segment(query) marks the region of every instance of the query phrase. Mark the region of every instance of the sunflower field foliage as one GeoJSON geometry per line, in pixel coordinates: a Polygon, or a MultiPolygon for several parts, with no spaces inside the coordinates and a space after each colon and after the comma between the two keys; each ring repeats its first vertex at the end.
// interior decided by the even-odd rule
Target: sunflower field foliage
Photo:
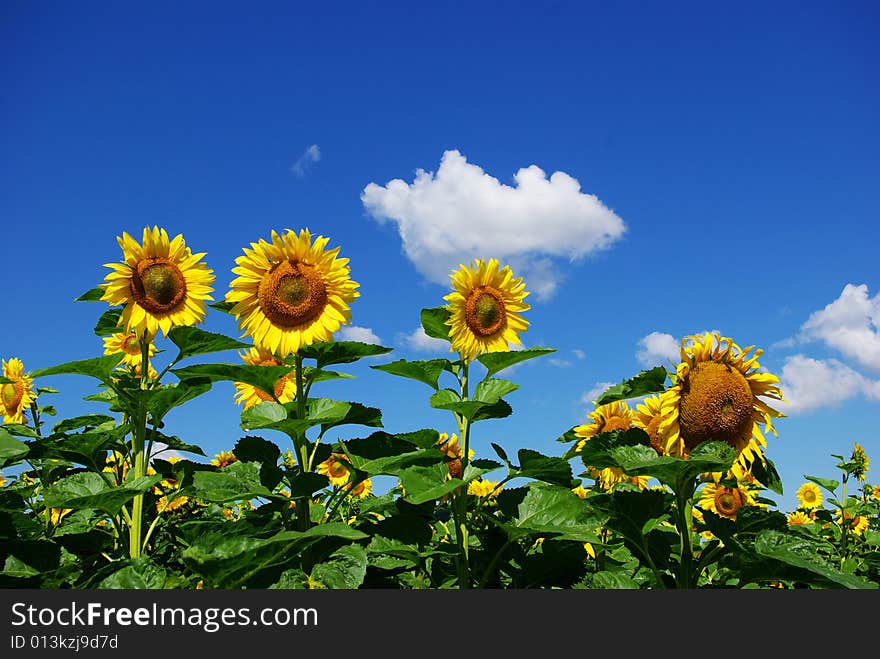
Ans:
{"type": "Polygon", "coordinates": [[[771,456],[779,402],[784,400],[778,377],[760,367],[761,350],[713,333],[685,338],[677,367],[645,369],[601,393],[583,424],[546,430],[559,448],[554,456],[523,447],[513,455],[495,442],[492,457],[474,455],[474,437],[495,420],[515,414],[506,397],[518,388],[511,366],[553,353],[553,347],[522,347],[529,326],[526,282],[494,257],[464,265],[450,274],[450,293],[418,313],[425,335],[449,343],[448,357],[423,360],[392,359],[389,347],[333,338],[351,319],[351,305],[361,296],[346,257],[323,236],[288,230],[257,239],[236,259],[230,288],[215,300],[215,271],[183,239],[157,227],[146,227],[139,240],[125,232],[117,240],[122,253],[99,285],[76,299],[101,306],[94,329],[102,355],[30,370],[6,345],[0,380],[0,584],[3,588],[290,589],[527,589],[876,589],[880,584],[880,485],[871,484],[869,457],[857,442],[850,456],[834,455],[836,479],[806,474],[797,491],[798,509],[780,513],[772,497],[784,491],[771,456]],[[449,418],[445,427],[387,433],[381,408],[321,396],[322,383],[350,378],[346,366],[373,357],[370,373],[379,388],[388,376],[408,379],[425,394],[424,405],[449,418]],[[211,457],[166,426],[166,414],[209,392],[217,382],[233,382],[241,432],[239,441],[211,457]],[[90,378],[95,390],[84,398],[94,410],[60,418],[42,379],[61,374],[90,378]],[[231,336],[198,328],[209,312],[229,319],[231,336]]]}

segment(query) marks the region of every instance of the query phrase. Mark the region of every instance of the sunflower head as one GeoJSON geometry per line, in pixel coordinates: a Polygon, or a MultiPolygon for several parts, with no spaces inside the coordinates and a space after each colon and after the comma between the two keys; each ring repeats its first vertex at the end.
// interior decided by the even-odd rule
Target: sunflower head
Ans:
{"type": "Polygon", "coordinates": [[[354,486],[347,489],[347,495],[354,498],[358,498],[362,499],[368,497],[372,492],[372,483],[371,479],[366,479],[361,481],[354,486]]]}
{"type": "Polygon", "coordinates": [[[520,315],[531,307],[523,301],[528,294],[522,278],[515,278],[509,266],[500,267],[497,258],[488,261],[478,260],[470,265],[463,265],[451,274],[452,292],[445,297],[450,313],[447,323],[450,327],[451,351],[460,353],[465,360],[471,360],[483,353],[503,351],[508,351],[511,344],[522,345],[519,334],[527,329],[529,323],[520,315]]]}
{"type": "Polygon", "coordinates": [[[788,515],[787,520],[789,525],[804,525],[812,523],[813,519],[809,515],[802,511],[796,511],[788,515]]]}
{"type": "MultiPolygon", "coordinates": [[[[628,430],[636,425],[636,417],[625,401],[615,401],[597,407],[588,415],[592,423],[577,426],[573,428],[575,434],[579,439],[575,447],[575,451],[580,452],[589,440],[599,434],[619,430],[628,430]]],[[[587,473],[596,480],[602,489],[610,490],[619,483],[631,483],[637,485],[641,489],[645,489],[650,478],[645,476],[631,477],[618,467],[610,467],[599,469],[588,465],[587,473]]]]}
{"type": "Polygon", "coordinates": [[[244,249],[244,255],[236,259],[237,267],[231,271],[238,276],[231,283],[225,299],[234,305],[230,311],[238,320],[240,329],[269,353],[287,356],[296,352],[301,347],[316,342],[330,341],[343,324],[349,324],[351,317],[349,304],[360,295],[357,289],[359,285],[351,279],[347,258],[338,258],[339,247],[327,251],[328,238],[319,235],[313,240],[310,232],[305,228],[298,234],[289,229],[282,235],[272,230],[271,242],[261,240],[244,249]]]}
{"type": "Polygon", "coordinates": [[[205,253],[193,254],[180,234],[170,240],[166,230],[155,227],[143,229],[142,244],[125,232],[117,240],[123,252],[123,263],[104,264],[113,270],[106,275],[101,299],[114,306],[123,305],[120,321],[127,333],[155,336],[160,330],[165,336],[175,326],[195,325],[202,321],[206,313],[205,302],[213,299],[210,294],[214,280],[214,272],[201,261],[205,253]]]}
{"type": "Polygon", "coordinates": [[[763,450],[766,446],[765,432],[775,432],[771,420],[785,415],[770,407],[762,398],[783,400],[777,376],[760,370],[758,359],[763,352],[752,346],[742,349],[729,338],[711,332],[701,336],[688,336],[682,341],[681,362],[677,368],[675,384],[661,395],[663,419],[657,428],[666,454],[685,458],[693,448],[704,442],[715,441],[725,442],[736,450],[742,471],[749,471],[755,460],[763,460],[763,450]]]}
{"type": "Polygon", "coordinates": [[[470,481],[468,485],[467,493],[482,499],[493,499],[497,497],[502,488],[502,484],[497,481],[484,480],[480,479],[470,481]]]}
{"type": "Polygon", "coordinates": [[[169,513],[181,508],[189,502],[189,497],[184,495],[185,496],[180,496],[170,499],[166,496],[161,496],[158,500],[156,504],[157,513],[169,513]]]}
{"type": "Polygon", "coordinates": [[[350,471],[345,461],[347,460],[346,455],[339,453],[333,453],[328,459],[318,465],[317,469],[318,473],[325,475],[333,486],[345,486],[350,481],[350,471]]]}
{"type": "Polygon", "coordinates": [[[709,510],[718,515],[735,520],[739,509],[744,506],[755,505],[755,501],[748,488],[740,486],[734,488],[718,483],[711,482],[705,485],[702,490],[699,505],[705,510],[709,510]]]}
{"type": "MultiPolygon", "coordinates": [[[[139,367],[142,362],[142,355],[140,339],[137,333],[132,331],[117,333],[103,339],[105,355],[110,355],[118,353],[123,353],[123,357],[120,363],[123,366],[130,366],[139,367]]],[[[155,337],[148,335],[149,339],[148,354],[148,358],[152,358],[156,352],[156,348],[153,341],[155,337]]]]}
{"type": "MultiPolygon", "coordinates": [[[[234,383],[236,391],[235,402],[243,405],[243,409],[248,409],[263,402],[277,400],[281,403],[291,402],[296,397],[296,386],[295,369],[291,369],[290,373],[279,378],[275,384],[273,395],[250,384],[239,382],[234,383]]],[[[283,366],[284,362],[270,352],[256,345],[240,355],[245,364],[263,366],[283,366]]]]}
{"type": "Polygon", "coordinates": [[[797,490],[796,494],[800,507],[808,510],[818,508],[822,506],[822,494],[820,488],[814,482],[806,482],[797,490]]]}
{"type": "Polygon", "coordinates": [[[8,361],[1,359],[3,376],[13,382],[0,385],[0,410],[3,414],[3,423],[18,424],[27,423],[24,413],[36,399],[36,395],[34,391],[32,378],[24,372],[23,362],[17,358],[12,358],[8,361]]]}
{"type": "Polygon", "coordinates": [[[221,451],[220,453],[215,455],[211,462],[211,464],[222,469],[238,461],[238,460],[234,453],[230,451],[221,451]]]}
{"type": "Polygon", "coordinates": [[[851,456],[850,461],[852,465],[852,469],[851,473],[860,481],[865,481],[867,472],[869,468],[870,460],[862,447],[859,443],[855,443],[851,456]]]}
{"type": "Polygon", "coordinates": [[[643,429],[649,437],[652,448],[661,456],[664,454],[664,446],[659,434],[659,426],[663,420],[662,409],[662,398],[658,395],[646,398],[642,403],[637,404],[637,406],[633,421],[634,425],[643,429]]]}

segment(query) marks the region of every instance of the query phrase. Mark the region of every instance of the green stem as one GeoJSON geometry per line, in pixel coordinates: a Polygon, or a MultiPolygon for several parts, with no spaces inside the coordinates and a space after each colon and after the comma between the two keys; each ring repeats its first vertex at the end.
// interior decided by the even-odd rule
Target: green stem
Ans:
{"type": "Polygon", "coordinates": [[[479,589],[483,589],[488,581],[506,549],[514,542],[509,538],[495,554],[484,572],[479,582],[478,587],[479,589]]]}
{"type": "Polygon", "coordinates": [[[678,578],[678,587],[685,589],[693,588],[692,578],[693,568],[693,554],[691,540],[691,523],[692,513],[690,501],[690,494],[686,492],[676,492],[677,499],[676,514],[676,521],[681,541],[681,560],[678,578]]]}
{"type": "Polygon", "coordinates": [[[36,401],[30,402],[30,408],[33,418],[35,431],[38,436],[42,438],[41,429],[41,422],[39,416],[39,410],[36,401]]]}
{"type": "MultiPolygon", "coordinates": [[[[307,407],[306,392],[304,385],[303,370],[303,357],[297,352],[295,359],[296,400],[299,419],[305,419],[307,407]]],[[[311,525],[309,497],[300,497],[295,500],[295,508],[298,530],[303,531],[307,530],[311,525]]],[[[295,449],[298,455],[301,474],[311,470],[306,436],[304,431],[294,439],[295,449]]]]}
{"type": "MultiPolygon", "coordinates": [[[[456,540],[458,548],[458,567],[459,587],[463,589],[469,588],[471,580],[469,561],[469,534],[467,526],[467,487],[463,486],[456,490],[453,508],[455,514],[456,532],[456,540]]],[[[468,464],[469,452],[469,437],[470,427],[469,420],[461,415],[456,415],[462,446],[460,459],[463,477],[468,464]]],[[[462,367],[460,380],[460,393],[462,401],[467,401],[469,397],[468,367],[469,363],[466,359],[462,359],[462,367]]]]}
{"type": "MultiPolygon", "coordinates": [[[[145,456],[145,446],[147,422],[147,412],[142,403],[138,403],[137,415],[133,418],[134,426],[132,433],[132,456],[135,479],[142,478],[146,473],[145,456]]],[[[139,558],[142,554],[142,538],[143,506],[144,494],[140,493],[134,497],[132,504],[129,551],[130,558],[139,558]]],[[[141,357],[141,371],[140,386],[142,390],[147,388],[150,340],[146,332],[140,337],[141,357]]]]}

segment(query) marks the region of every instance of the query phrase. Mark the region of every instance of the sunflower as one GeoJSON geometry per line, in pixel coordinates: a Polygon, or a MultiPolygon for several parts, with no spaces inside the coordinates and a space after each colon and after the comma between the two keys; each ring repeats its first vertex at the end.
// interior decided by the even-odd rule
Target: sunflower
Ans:
{"type": "MultiPolygon", "coordinates": [[[[290,402],[296,397],[296,387],[294,369],[290,373],[279,378],[274,387],[274,397],[265,391],[247,383],[235,382],[236,396],[234,401],[238,404],[243,404],[243,409],[248,409],[263,402],[277,400],[282,403],[290,402]]],[[[271,353],[259,347],[255,346],[240,355],[245,364],[261,366],[283,366],[284,362],[276,357],[271,353]]]]}
{"type": "Polygon", "coordinates": [[[272,230],[271,243],[261,240],[244,249],[244,255],[236,259],[237,267],[231,271],[239,276],[232,281],[225,299],[234,305],[230,311],[238,320],[239,328],[257,344],[271,353],[286,356],[297,352],[302,346],[332,340],[333,334],[351,319],[349,304],[361,294],[357,290],[359,284],[350,279],[349,259],[338,257],[339,247],[326,251],[329,238],[318,236],[313,241],[309,230],[303,228],[298,235],[289,228],[283,236],[272,230]]]}
{"type": "Polygon", "coordinates": [[[847,522],[849,530],[856,535],[861,536],[870,526],[869,520],[866,516],[860,515],[853,516],[851,513],[845,513],[841,515],[841,510],[837,510],[836,517],[838,524],[842,524],[843,519],[847,522]]]}
{"type": "MultiPolygon", "coordinates": [[[[109,355],[123,353],[121,365],[139,367],[142,362],[142,357],[140,341],[136,332],[121,332],[103,338],[104,348],[104,354],[109,355]]],[[[148,358],[152,358],[156,354],[156,349],[153,341],[154,337],[151,336],[148,351],[148,358]]]]}
{"type": "Polygon", "coordinates": [[[808,509],[818,508],[822,506],[822,496],[820,488],[815,484],[811,482],[806,482],[798,489],[796,493],[801,508],[808,509]]]}
{"type": "Polygon", "coordinates": [[[789,525],[804,525],[812,523],[813,519],[809,515],[802,511],[796,511],[796,512],[789,514],[787,518],[789,525]]]}
{"type": "Polygon", "coordinates": [[[53,526],[57,526],[66,515],[73,511],[71,509],[50,508],[50,524],[53,526]]]}
{"type": "Polygon", "coordinates": [[[646,398],[642,403],[638,403],[636,409],[633,420],[633,425],[643,429],[649,436],[651,445],[660,456],[664,455],[664,447],[658,431],[660,425],[663,420],[662,409],[662,399],[659,395],[646,398]]]}
{"type": "Polygon", "coordinates": [[[483,353],[510,350],[510,344],[522,345],[518,333],[526,331],[529,324],[520,314],[531,307],[522,301],[528,295],[522,277],[515,279],[509,265],[499,270],[498,259],[491,259],[487,262],[478,260],[470,266],[462,265],[450,275],[454,291],[444,297],[451,313],[447,323],[450,327],[451,352],[460,352],[464,360],[471,360],[483,353]]]}
{"type": "MultiPolygon", "coordinates": [[[[462,475],[462,468],[461,453],[462,449],[458,436],[454,433],[450,436],[446,433],[440,433],[436,445],[438,449],[451,460],[447,463],[451,478],[460,478],[462,475]]],[[[468,455],[468,459],[472,460],[475,454],[474,450],[469,448],[468,455]]]]}
{"type": "Polygon", "coordinates": [[[193,254],[180,234],[170,240],[167,231],[154,226],[152,230],[144,227],[142,245],[126,232],[117,240],[123,251],[124,262],[104,265],[114,270],[106,276],[101,299],[114,306],[124,305],[120,321],[126,331],[142,336],[146,332],[153,337],[161,330],[165,336],[175,326],[195,325],[201,322],[206,313],[205,302],[213,299],[210,294],[214,280],[213,271],[204,263],[200,262],[205,253],[193,254]]]}
{"type": "Polygon", "coordinates": [[[185,496],[179,496],[169,500],[168,496],[161,496],[156,504],[157,513],[172,512],[184,506],[189,501],[189,497],[184,495],[185,496]]]}
{"type": "Polygon", "coordinates": [[[7,479],[0,473],[0,488],[5,487],[6,483],[7,483],[7,479]]]}
{"type": "Polygon", "coordinates": [[[768,405],[760,396],[783,401],[778,376],[760,370],[758,359],[764,351],[758,349],[750,356],[753,346],[742,349],[730,339],[714,333],[683,338],[680,352],[682,361],[677,368],[675,384],[661,395],[663,419],[658,429],[665,453],[674,457],[685,457],[699,444],[710,441],[722,441],[733,447],[738,453],[737,463],[741,473],[749,471],[755,460],[763,460],[763,449],[766,445],[765,432],[776,433],[771,420],[784,415],[768,405]],[[759,426],[762,422],[764,426],[763,433],[759,426]]]}
{"type": "Polygon", "coordinates": [[[472,480],[468,485],[467,492],[472,495],[479,497],[477,498],[493,499],[499,495],[502,485],[499,481],[481,480],[472,480]]]}
{"type": "Polygon", "coordinates": [[[854,465],[852,474],[860,481],[865,481],[867,472],[869,468],[870,460],[862,447],[859,443],[855,443],[851,456],[850,461],[854,465]]]}
{"type": "Polygon", "coordinates": [[[880,500],[880,486],[874,486],[872,490],[872,495],[874,499],[880,500]]]}
{"type": "MultiPolygon", "coordinates": [[[[705,525],[704,516],[702,512],[699,508],[692,508],[692,516],[693,520],[701,525],[705,525]]],[[[711,540],[715,537],[713,533],[707,529],[700,531],[701,537],[707,540],[711,540]]],[[[696,532],[696,525],[692,526],[692,531],[696,532]]]]}
{"type": "Polygon", "coordinates": [[[702,488],[699,504],[703,510],[708,510],[718,515],[735,520],[739,509],[744,506],[755,505],[755,501],[748,489],[742,486],[733,488],[718,483],[710,482],[702,488]]]}
{"type": "Polygon", "coordinates": [[[354,486],[347,488],[346,494],[351,497],[364,498],[368,497],[372,492],[372,483],[371,479],[365,479],[354,486]]]}
{"type": "Polygon", "coordinates": [[[582,486],[578,486],[572,489],[572,491],[575,494],[581,499],[586,499],[589,494],[588,490],[582,486]]]}
{"type": "Polygon", "coordinates": [[[333,453],[328,459],[318,465],[317,469],[318,473],[326,475],[332,485],[339,486],[345,486],[349,481],[350,472],[346,463],[342,461],[346,459],[345,454],[333,453]]]}
{"type": "MultiPolygon", "coordinates": [[[[619,430],[627,430],[634,427],[636,418],[634,413],[624,401],[615,401],[610,403],[596,407],[594,411],[589,414],[592,423],[576,426],[573,430],[580,439],[576,445],[575,450],[579,453],[588,441],[598,434],[619,430]]],[[[623,472],[620,468],[614,467],[599,469],[588,466],[587,471],[590,476],[598,481],[601,488],[610,490],[619,483],[629,482],[636,485],[642,489],[646,488],[650,477],[644,476],[631,477],[623,472]]]]}
{"type": "MultiPolygon", "coordinates": [[[[142,369],[140,364],[127,366],[123,363],[114,370],[116,371],[129,373],[139,380],[141,377],[142,369]]],[[[153,366],[152,363],[148,362],[147,378],[151,380],[156,380],[160,377],[157,371],[153,366]]]]}
{"type": "Polygon", "coordinates": [[[26,423],[24,412],[36,399],[36,395],[33,389],[33,380],[24,371],[23,362],[17,358],[10,358],[9,362],[1,359],[3,376],[13,382],[0,385],[0,409],[3,413],[3,423],[22,424],[26,423]]]}
{"type": "Polygon", "coordinates": [[[218,454],[214,454],[216,456],[212,459],[211,464],[222,469],[238,461],[237,458],[233,452],[227,451],[222,451],[218,454]]]}

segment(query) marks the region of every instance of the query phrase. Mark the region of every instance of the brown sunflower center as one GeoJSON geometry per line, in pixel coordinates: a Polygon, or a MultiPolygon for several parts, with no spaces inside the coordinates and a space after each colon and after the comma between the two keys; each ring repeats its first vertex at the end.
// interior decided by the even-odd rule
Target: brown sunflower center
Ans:
{"type": "Polygon", "coordinates": [[[690,370],[683,385],[680,404],[680,422],[681,434],[688,451],[706,441],[723,441],[740,451],[747,446],[751,438],[754,422],[753,411],[754,399],[749,385],[742,373],[727,364],[716,362],[700,362],[690,370]]]}
{"type": "Polygon", "coordinates": [[[263,401],[271,401],[276,399],[280,399],[285,389],[287,380],[287,376],[282,376],[276,383],[274,387],[274,398],[264,390],[256,388],[254,390],[257,396],[263,401]]]}
{"type": "Polygon", "coordinates": [[[134,334],[129,334],[123,341],[122,345],[123,351],[130,355],[135,356],[141,355],[141,348],[139,338],[134,334]]]}
{"type": "Polygon", "coordinates": [[[495,334],[504,326],[506,319],[505,305],[501,293],[492,286],[483,286],[474,290],[466,300],[465,309],[465,319],[468,326],[474,333],[480,336],[491,336],[495,334]]]}
{"type": "Polygon", "coordinates": [[[348,471],[344,464],[334,459],[330,463],[328,467],[328,472],[332,477],[337,478],[345,476],[348,472],[348,471]]]}
{"type": "Polygon", "coordinates": [[[715,495],[714,500],[715,505],[718,512],[723,515],[730,516],[734,515],[739,508],[743,505],[741,492],[725,487],[719,487],[715,495]]]}
{"type": "Polygon", "coordinates": [[[664,454],[662,442],[659,436],[659,427],[663,419],[663,418],[659,413],[649,422],[645,429],[650,439],[650,443],[659,456],[664,454]]]}
{"type": "Polygon", "coordinates": [[[323,280],[315,269],[306,264],[288,260],[280,263],[273,267],[260,283],[258,294],[260,307],[265,316],[275,325],[287,328],[295,327],[311,321],[320,316],[328,302],[327,290],[323,280]]]}
{"type": "Polygon", "coordinates": [[[0,385],[0,398],[6,410],[10,412],[16,411],[22,400],[24,392],[24,388],[21,383],[16,382],[0,385]]]}
{"type": "Polygon", "coordinates": [[[164,257],[154,257],[140,261],[132,274],[130,288],[132,296],[139,305],[151,314],[164,314],[174,311],[185,301],[187,289],[186,282],[179,267],[164,257]]]}

